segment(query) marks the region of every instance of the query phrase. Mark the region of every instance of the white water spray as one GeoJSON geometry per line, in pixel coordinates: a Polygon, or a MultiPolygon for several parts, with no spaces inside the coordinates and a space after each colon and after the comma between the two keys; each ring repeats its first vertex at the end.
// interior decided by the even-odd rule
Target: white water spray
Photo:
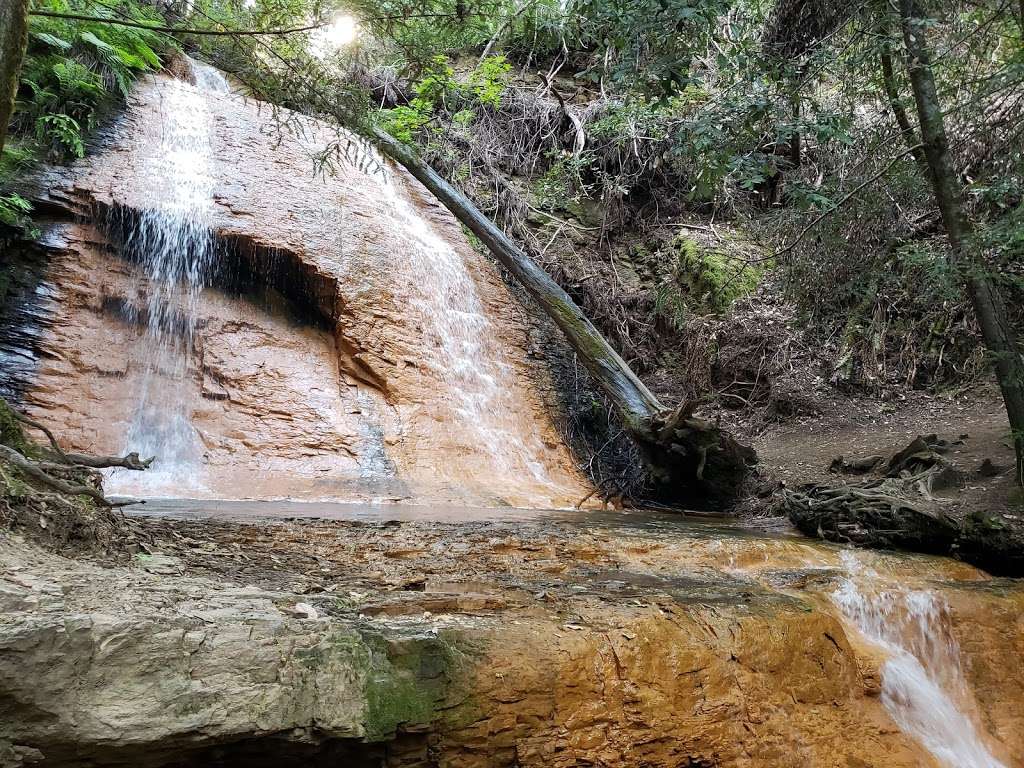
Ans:
{"type": "Polygon", "coordinates": [[[198,319],[198,299],[208,280],[214,247],[211,232],[214,180],[210,135],[211,119],[204,92],[229,90],[223,76],[214,69],[192,61],[196,86],[174,79],[162,83],[162,121],[159,145],[148,152],[145,176],[150,182],[150,206],[144,209],[125,235],[125,249],[137,258],[134,288],[135,301],[127,309],[145,329],[145,366],[137,402],[127,434],[126,449],[157,458],[152,468],[144,473],[113,473],[109,485],[111,492],[151,495],[180,495],[183,489],[202,491],[199,476],[202,452],[201,440],[193,426],[186,382],[198,319]]]}
{"type": "Polygon", "coordinates": [[[473,280],[461,256],[439,235],[396,186],[391,172],[379,155],[375,157],[380,170],[377,174],[394,224],[405,236],[409,251],[395,255],[403,261],[395,276],[407,282],[417,316],[424,319],[424,360],[445,383],[458,419],[456,434],[474,435],[474,449],[487,451],[491,466],[485,472],[513,477],[525,471],[535,480],[547,484],[552,482],[539,458],[544,449],[539,439],[532,435],[524,439],[518,414],[505,391],[515,375],[496,337],[496,330],[488,319],[473,280]]]}
{"type": "Polygon", "coordinates": [[[886,584],[877,572],[865,566],[854,552],[846,551],[841,555],[847,573],[832,598],[843,613],[869,641],[884,649],[889,657],[882,670],[882,698],[884,705],[901,729],[915,738],[941,763],[952,768],[1007,768],[987,749],[972,718],[964,712],[972,707],[970,692],[961,672],[959,647],[950,629],[948,611],[940,596],[934,592],[886,584]]]}

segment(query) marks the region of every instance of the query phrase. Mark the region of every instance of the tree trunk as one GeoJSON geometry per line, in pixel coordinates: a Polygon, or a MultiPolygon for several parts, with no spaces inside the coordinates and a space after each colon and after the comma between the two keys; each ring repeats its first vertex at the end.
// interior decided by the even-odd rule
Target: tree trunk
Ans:
{"type": "Polygon", "coordinates": [[[924,173],[929,174],[927,158],[923,147],[918,147],[919,143],[914,129],[902,104],[895,76],[891,51],[887,43],[880,54],[883,87],[895,119],[907,148],[912,150],[913,156],[924,173]]]}
{"type": "MultiPolygon", "coordinates": [[[[791,136],[790,151],[790,163],[793,168],[798,168],[801,164],[802,160],[801,133],[799,127],[795,127],[791,136]]],[[[792,104],[794,121],[799,122],[801,111],[801,96],[798,92],[794,94],[792,104]]]]}
{"type": "Polygon", "coordinates": [[[737,496],[750,464],[757,460],[753,450],[736,442],[730,435],[713,424],[693,416],[695,403],[684,404],[674,411],[666,410],[577,306],[570,296],[464,196],[397,139],[376,128],[370,138],[383,153],[404,167],[489,248],[490,252],[516,279],[560,329],[596,383],[616,408],[626,430],[642,449],[659,495],[678,501],[719,504],[737,496]]]}
{"type": "Polygon", "coordinates": [[[966,287],[980,326],[984,342],[994,359],[997,376],[1009,419],[1017,461],[1017,481],[1024,486],[1024,360],[997,284],[992,280],[980,255],[970,249],[971,225],[964,213],[960,186],[949,150],[942,111],[932,71],[924,21],[917,14],[914,0],[900,0],[901,18],[910,76],[915,98],[925,152],[935,196],[958,270],[963,273],[966,287]]]}
{"type": "Polygon", "coordinates": [[[28,39],[28,0],[0,0],[0,154],[3,149],[9,124],[13,113],[15,96],[18,88],[20,71],[28,39]]]}

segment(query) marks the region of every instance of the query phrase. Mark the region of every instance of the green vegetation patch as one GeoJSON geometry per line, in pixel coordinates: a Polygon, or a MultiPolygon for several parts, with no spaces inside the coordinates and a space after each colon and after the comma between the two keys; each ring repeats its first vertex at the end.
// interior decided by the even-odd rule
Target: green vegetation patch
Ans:
{"type": "Polygon", "coordinates": [[[376,119],[380,127],[404,143],[412,145],[418,132],[434,122],[439,111],[451,111],[455,125],[466,127],[473,121],[477,110],[498,107],[508,82],[511,66],[504,56],[490,56],[481,61],[464,81],[460,81],[444,55],[438,55],[433,58],[425,68],[421,77],[412,86],[414,96],[408,104],[380,111],[376,119]]]}
{"type": "Polygon", "coordinates": [[[453,632],[415,632],[399,629],[362,629],[336,632],[318,646],[297,652],[298,661],[312,674],[325,673],[338,664],[352,672],[356,684],[362,686],[364,704],[363,725],[365,738],[372,742],[388,741],[403,727],[428,725],[443,717],[446,722],[463,720],[468,716],[465,711],[471,698],[464,690],[476,653],[467,641],[453,632]]]}
{"type": "MultiPolygon", "coordinates": [[[[30,21],[28,47],[21,71],[10,135],[0,160],[0,229],[28,230],[31,226],[29,203],[10,189],[37,161],[63,162],[85,156],[87,137],[97,126],[105,110],[127,97],[133,81],[140,74],[160,67],[162,55],[175,49],[176,44],[166,36],[147,30],[93,21],[82,21],[35,16],[30,21]]],[[[62,13],[80,12],[100,18],[129,18],[146,23],[163,24],[164,20],[154,8],[135,2],[123,2],[116,11],[93,4],[83,7],[61,0],[44,0],[36,5],[39,9],[62,13]]]]}
{"type": "Polygon", "coordinates": [[[369,740],[382,740],[391,737],[402,724],[426,724],[437,718],[442,707],[448,713],[453,700],[466,700],[459,692],[466,678],[465,673],[472,662],[472,651],[458,634],[441,632],[437,634],[419,634],[399,639],[376,637],[367,638],[370,650],[370,663],[364,688],[366,699],[365,730],[369,740]]]}
{"type": "Polygon", "coordinates": [[[720,313],[725,311],[733,302],[755,290],[764,272],[764,268],[741,257],[731,255],[723,248],[708,248],[687,235],[680,235],[671,244],[668,254],[672,261],[671,270],[672,278],[658,287],[654,309],[678,326],[687,313],[720,313]]]}

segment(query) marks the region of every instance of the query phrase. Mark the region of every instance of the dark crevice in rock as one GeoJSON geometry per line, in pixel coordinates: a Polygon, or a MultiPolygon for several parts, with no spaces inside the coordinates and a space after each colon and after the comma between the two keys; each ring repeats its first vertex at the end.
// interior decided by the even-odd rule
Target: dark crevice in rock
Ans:
{"type": "MultiPolygon", "coordinates": [[[[214,234],[214,251],[209,273],[206,277],[208,287],[219,290],[234,298],[244,298],[273,314],[283,315],[299,323],[329,330],[334,326],[330,303],[324,297],[333,295],[334,287],[308,273],[301,262],[288,252],[278,248],[259,245],[248,237],[214,234]]],[[[132,263],[139,263],[149,255],[136,247],[136,239],[133,235],[138,226],[138,213],[122,206],[97,206],[92,218],[109,238],[114,251],[132,263]]]]}
{"type": "Polygon", "coordinates": [[[34,378],[41,349],[41,341],[50,323],[50,313],[47,308],[52,299],[54,287],[44,279],[48,261],[46,250],[30,244],[16,243],[4,249],[0,256],[0,395],[16,405],[21,403],[21,396],[34,378]]]}
{"type": "MultiPolygon", "coordinates": [[[[340,305],[338,286],[334,278],[322,274],[293,251],[275,244],[267,244],[244,233],[217,230],[213,233],[215,253],[208,278],[209,286],[236,298],[244,298],[272,313],[292,318],[296,322],[330,331],[334,335],[342,373],[376,390],[389,400],[389,391],[387,379],[363,361],[359,341],[345,336],[338,321],[343,309],[340,305]]],[[[92,217],[109,236],[117,252],[130,261],[138,262],[143,255],[132,251],[130,234],[138,221],[138,212],[123,206],[92,203],[92,217]]]]}

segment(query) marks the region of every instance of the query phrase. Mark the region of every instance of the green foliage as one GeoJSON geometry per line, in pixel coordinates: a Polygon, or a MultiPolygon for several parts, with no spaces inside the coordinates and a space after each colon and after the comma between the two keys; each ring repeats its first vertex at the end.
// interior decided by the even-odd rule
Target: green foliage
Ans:
{"type": "Polygon", "coordinates": [[[511,66],[504,56],[499,55],[485,58],[472,73],[469,78],[468,84],[477,101],[482,105],[497,108],[500,104],[502,94],[506,88],[511,66]]]}
{"type": "Polygon", "coordinates": [[[472,71],[465,82],[460,81],[444,56],[435,56],[424,70],[423,75],[411,88],[415,96],[408,104],[380,111],[376,118],[378,125],[404,143],[413,143],[419,131],[432,122],[440,112],[450,113],[452,122],[465,127],[472,122],[477,108],[498,108],[511,66],[503,56],[488,57],[472,71]]]}
{"type": "Polygon", "coordinates": [[[532,185],[533,196],[538,206],[549,211],[568,211],[582,220],[588,218],[583,209],[583,203],[596,193],[591,178],[592,158],[585,154],[558,154],[548,157],[549,167],[532,185]]]}
{"type": "Polygon", "coordinates": [[[579,24],[579,42],[583,48],[594,48],[598,54],[593,65],[587,71],[587,76],[595,83],[607,80],[617,88],[666,98],[682,92],[693,80],[691,64],[695,55],[703,53],[721,14],[728,10],[729,4],[723,0],[580,0],[571,7],[579,24]]]}
{"type": "Polygon", "coordinates": [[[75,119],[68,114],[46,114],[36,120],[36,138],[41,143],[56,147],[64,154],[80,158],[84,156],[85,150],[81,127],[75,119]]]}
{"type": "Polygon", "coordinates": [[[417,97],[432,106],[443,104],[448,97],[460,91],[460,85],[454,76],[454,70],[449,65],[446,57],[442,55],[436,55],[430,62],[419,81],[413,86],[413,90],[417,97]]]}
{"type": "Polygon", "coordinates": [[[15,229],[23,229],[29,226],[30,222],[29,215],[32,209],[31,203],[23,197],[15,193],[0,196],[0,224],[15,229]]]}
{"type": "Polygon", "coordinates": [[[428,101],[421,99],[414,99],[409,105],[381,111],[378,117],[378,124],[386,131],[400,141],[409,144],[414,142],[416,133],[428,123],[430,122],[433,105],[428,101]]]}
{"type": "Polygon", "coordinates": [[[29,454],[29,444],[24,434],[21,424],[16,417],[5,400],[0,397],[0,444],[10,447],[25,455],[29,454]]]}
{"type": "MultiPolygon", "coordinates": [[[[32,17],[29,46],[23,67],[14,124],[15,132],[25,137],[34,137],[38,150],[57,160],[83,156],[85,149],[85,137],[96,125],[100,111],[108,104],[127,96],[132,81],[140,73],[160,66],[159,51],[169,50],[173,45],[164,36],[150,31],[96,22],[81,22],[45,17],[32,17]]],[[[151,23],[164,22],[153,8],[131,2],[122,3],[117,9],[56,0],[46,0],[43,7],[59,12],[83,12],[89,15],[116,18],[119,12],[131,18],[151,23]]]]}
{"type": "MultiPolygon", "coordinates": [[[[158,33],[95,22],[80,22],[44,17],[31,17],[29,44],[22,70],[11,135],[0,160],[0,224],[23,230],[31,230],[30,203],[17,194],[3,192],[41,157],[59,161],[85,156],[87,134],[96,127],[101,109],[127,96],[132,80],[140,73],[160,66],[158,51],[167,51],[174,45],[158,33]]],[[[37,6],[58,12],[81,12],[89,15],[114,18],[118,13],[143,21],[164,23],[154,9],[134,2],[124,2],[117,8],[57,0],[46,0],[37,6]]]]}
{"type": "Polygon", "coordinates": [[[0,188],[17,178],[31,167],[35,161],[35,157],[32,145],[18,140],[9,141],[5,144],[0,161],[0,188]]]}

